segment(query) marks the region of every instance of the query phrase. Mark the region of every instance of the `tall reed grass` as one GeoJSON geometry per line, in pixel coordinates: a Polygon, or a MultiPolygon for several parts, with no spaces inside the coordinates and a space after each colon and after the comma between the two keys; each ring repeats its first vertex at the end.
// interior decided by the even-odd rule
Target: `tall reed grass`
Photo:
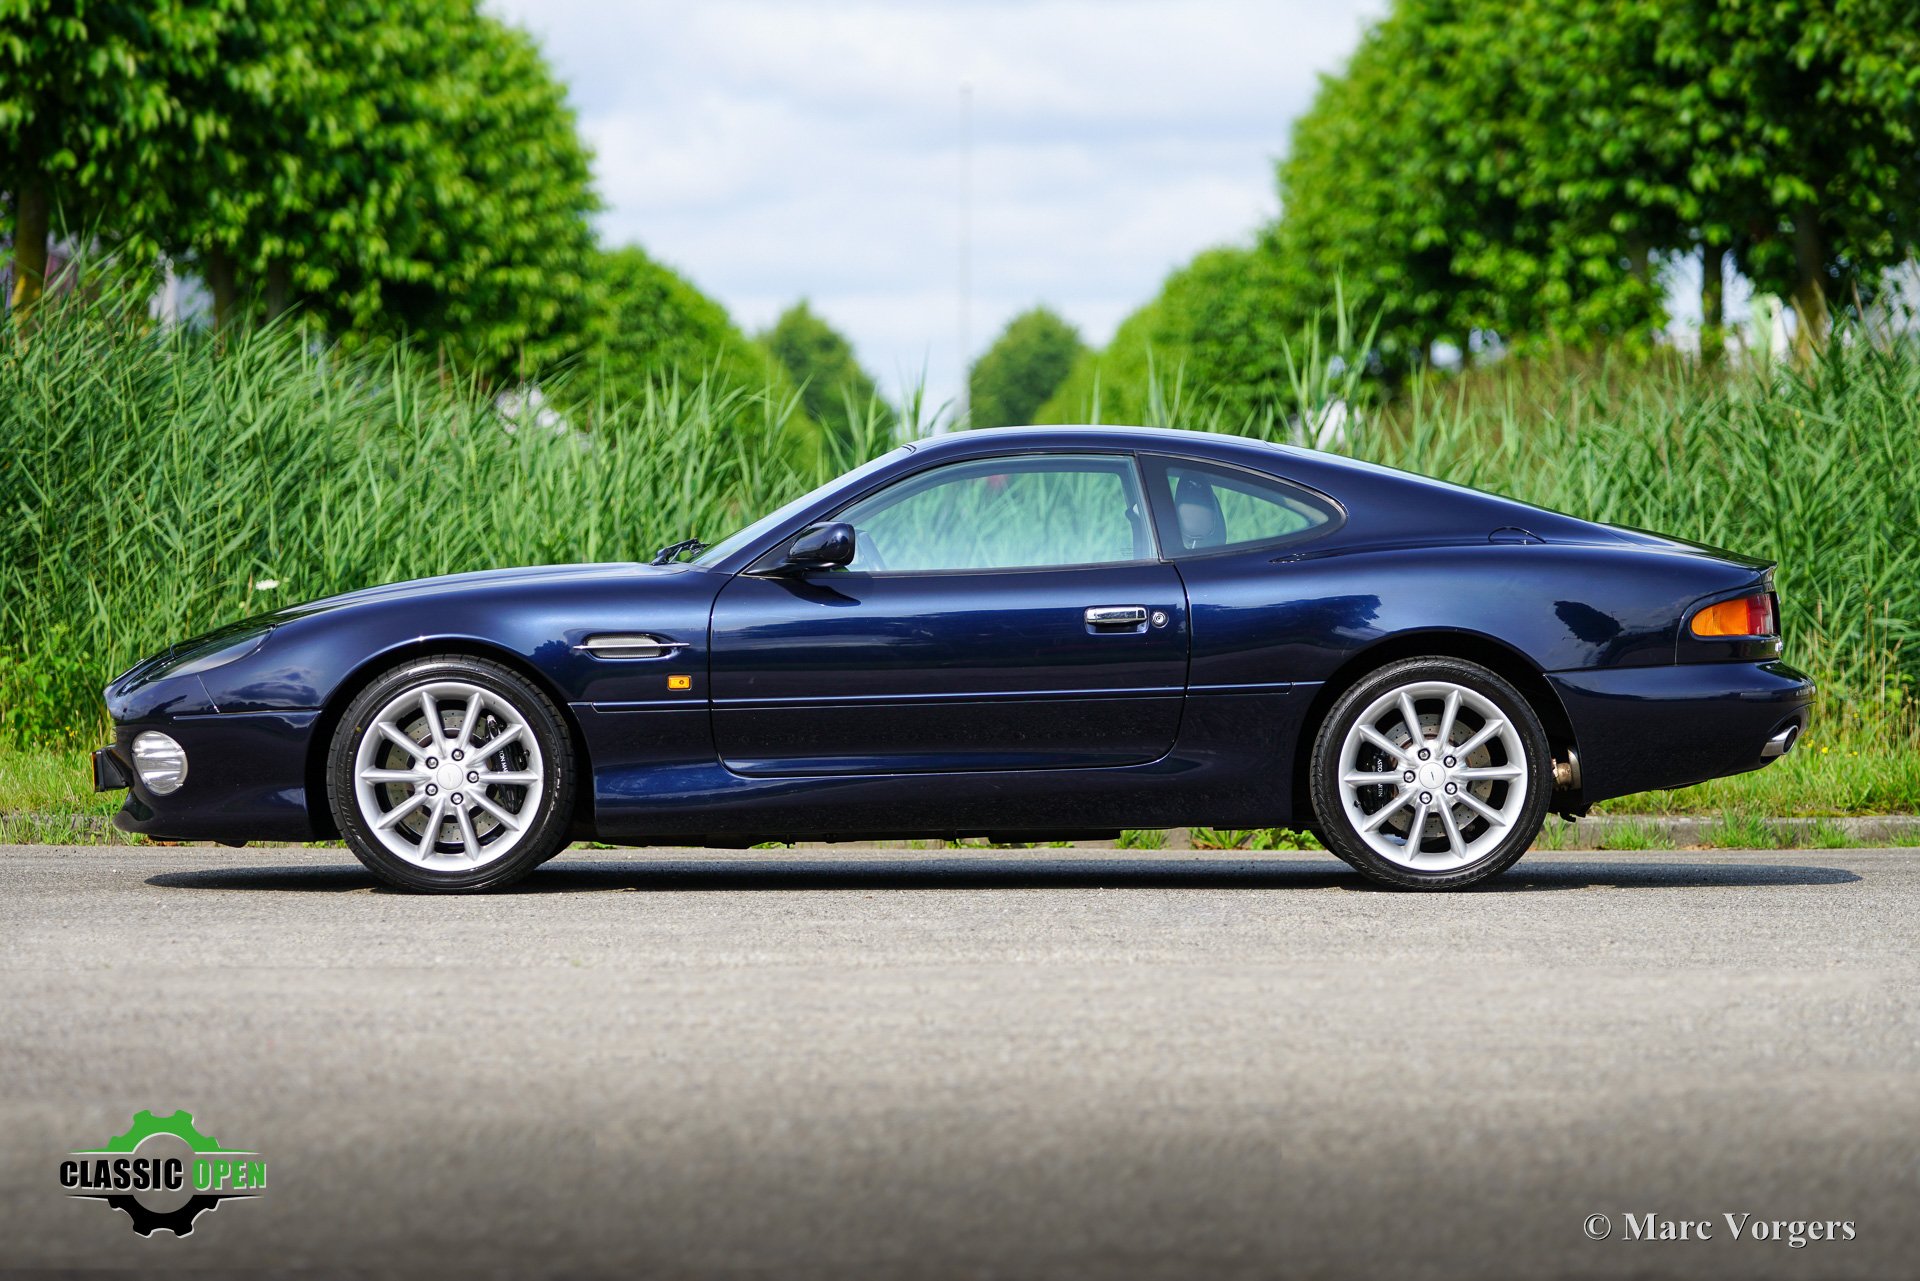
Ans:
{"type": "Polygon", "coordinates": [[[1823,687],[1819,727],[1825,734],[1917,746],[1913,687],[1920,665],[1920,344],[1913,339],[1843,335],[1808,369],[1768,361],[1709,371],[1677,356],[1650,361],[1588,356],[1503,364],[1415,381],[1382,405],[1366,378],[1357,327],[1338,317],[1330,336],[1309,332],[1287,355],[1290,401],[1245,421],[1226,420],[1201,389],[1182,388],[1177,367],[1166,377],[1152,370],[1137,402],[1151,406],[1152,425],[1182,426],[1327,447],[1587,518],[1661,532],[1775,560],[1789,660],[1816,675],[1823,687]]]}
{"type": "Polygon", "coordinates": [[[699,534],[713,540],[891,441],[892,412],[873,407],[826,452],[800,422],[793,399],[723,390],[717,379],[660,383],[633,402],[592,406],[593,431],[562,430],[505,416],[490,399],[398,354],[344,359],[279,329],[216,340],[153,327],[130,307],[74,301],[41,307],[28,334],[0,331],[0,738],[57,742],[99,731],[101,684],[144,653],[230,619],[367,584],[489,566],[646,558],[660,545],[699,534]]]}
{"type": "Polygon", "coordinates": [[[1471,401],[1441,393],[1423,395],[1360,439],[1362,452],[1390,465],[1424,471],[1585,517],[1667,533],[1774,560],[1790,660],[1815,672],[1829,687],[1828,714],[1878,721],[1905,708],[1916,671],[1915,629],[1920,623],[1920,382],[1920,350],[1908,343],[1883,349],[1864,343],[1833,347],[1818,366],[1804,370],[1763,366],[1710,377],[1679,361],[1646,367],[1626,376],[1613,369],[1572,376],[1541,397],[1471,401]]]}
{"type": "MultiPolygon", "coordinates": [[[[280,329],[216,340],[153,328],[140,310],[108,299],[47,304],[26,334],[0,328],[0,739],[37,743],[82,742],[101,730],[100,685],[140,655],[223,621],[325,594],[407,577],[500,565],[639,558],[688,535],[713,538],[894,443],[902,415],[883,403],[857,408],[853,433],[820,446],[789,398],[724,391],[711,381],[665,382],[631,403],[593,405],[591,432],[514,424],[488,399],[398,355],[346,359],[280,329]]],[[[1181,388],[1176,374],[1145,397],[1159,423],[1288,438],[1348,407],[1344,449],[1372,459],[1600,519],[1659,530],[1777,559],[1790,658],[1826,683],[1827,725],[1849,722],[1862,734],[1908,736],[1920,594],[1920,356],[1911,344],[1837,343],[1819,367],[1704,376],[1683,364],[1573,367],[1544,383],[1475,375],[1411,388],[1388,409],[1368,408],[1350,330],[1290,353],[1294,403],[1253,422],[1226,423],[1181,388]]],[[[910,399],[906,432],[923,411],[910,399]]]]}

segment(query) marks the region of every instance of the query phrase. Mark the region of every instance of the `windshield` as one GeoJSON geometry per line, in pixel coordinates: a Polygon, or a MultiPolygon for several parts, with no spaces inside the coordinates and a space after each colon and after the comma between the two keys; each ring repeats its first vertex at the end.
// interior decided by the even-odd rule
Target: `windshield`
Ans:
{"type": "Polygon", "coordinates": [[[702,565],[712,565],[734,554],[762,537],[817,501],[831,490],[872,473],[910,450],[911,446],[903,445],[815,488],[733,534],[708,547],[690,563],[702,565]]]}

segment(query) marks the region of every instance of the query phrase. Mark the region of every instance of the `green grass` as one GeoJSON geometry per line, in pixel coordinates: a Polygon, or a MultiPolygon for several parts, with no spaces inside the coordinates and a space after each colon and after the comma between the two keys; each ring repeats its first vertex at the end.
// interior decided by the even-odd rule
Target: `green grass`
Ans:
{"type": "Polygon", "coordinates": [[[124,792],[97,793],[92,790],[89,752],[78,749],[13,750],[0,747],[0,844],[132,844],[142,840],[113,829],[108,821],[124,799],[124,792]]]}
{"type": "Polygon", "coordinates": [[[1317,839],[1307,832],[1282,828],[1266,829],[1219,829],[1207,827],[1190,828],[1190,841],[1195,849],[1267,851],[1311,851],[1323,848],[1317,839]]]}
{"type": "Polygon", "coordinates": [[[0,739],[80,745],[104,729],[99,689],[112,675],[153,650],[242,616],[380,582],[484,567],[646,558],[661,544],[694,535],[714,540],[891,443],[893,415],[883,405],[828,447],[799,429],[796,402],[700,380],[652,385],[640,398],[581,411],[590,431],[511,424],[484,395],[442,381],[402,353],[358,358],[310,349],[291,330],[253,332],[224,342],[151,328],[140,311],[68,299],[40,307],[27,335],[0,320],[0,739]]]}
{"type": "MultiPolygon", "coordinates": [[[[877,404],[848,437],[802,439],[792,401],[695,380],[653,386],[637,399],[613,404],[573,388],[583,431],[511,430],[490,400],[400,355],[358,358],[313,350],[290,331],[256,331],[222,343],[157,329],[109,293],[103,301],[54,300],[25,336],[0,320],[0,742],[32,747],[0,758],[0,820],[16,829],[111,811],[114,801],[60,790],[85,785],[81,754],[105,732],[99,687],[138,656],[236,617],[382,581],[489,566],[645,557],[659,544],[688,535],[715,537],[890,444],[894,419],[877,404]]],[[[1770,366],[1708,377],[1679,360],[1640,365],[1599,360],[1528,379],[1525,365],[1416,384],[1385,409],[1362,407],[1351,450],[1361,456],[1603,520],[1658,529],[1778,559],[1788,658],[1822,682],[1814,724],[1793,754],[1767,769],[1691,788],[1608,801],[1602,814],[1817,816],[1920,812],[1920,741],[1911,694],[1920,669],[1920,449],[1920,347],[1851,341],[1805,372],[1770,366]]],[[[1226,423],[1170,384],[1145,398],[1151,421],[1284,438],[1289,412],[1363,390],[1353,379],[1362,362],[1306,348],[1290,403],[1247,423],[1226,423]]],[[[1304,843],[1291,833],[1202,832],[1220,848],[1287,849],[1304,843]]]]}
{"type": "MultiPolygon", "coordinates": [[[[1289,400],[1245,421],[1229,421],[1209,406],[1207,389],[1184,386],[1175,368],[1137,397],[1154,425],[1197,427],[1283,440],[1334,399],[1360,405],[1348,449],[1357,456],[1593,519],[1654,530],[1776,560],[1788,661],[1810,672],[1821,684],[1818,725],[1848,727],[1849,748],[1913,742],[1912,693],[1920,672],[1920,537],[1920,449],[1920,344],[1909,338],[1880,343],[1855,333],[1834,342],[1819,363],[1803,370],[1765,363],[1714,374],[1678,358],[1643,363],[1603,357],[1540,366],[1516,360],[1457,377],[1419,380],[1384,408],[1368,405],[1357,354],[1305,343],[1289,400]]],[[[1885,770],[1849,774],[1861,787],[1833,803],[1843,808],[1914,805],[1914,767],[1890,762],[1885,770]]],[[[1770,781],[1749,786],[1757,803],[1771,798],[1770,781]]],[[[1706,807],[1742,797],[1737,791],[1698,802],[1706,807]]]]}
{"type": "MultiPolygon", "coordinates": [[[[1781,772],[1780,786],[1768,794],[1774,804],[1756,807],[1748,790],[1719,805],[1712,804],[1714,790],[1736,779],[1674,793],[1652,793],[1608,803],[1603,809],[1611,816],[1645,818],[1687,815],[1720,815],[1720,821],[1709,829],[1707,843],[1720,848],[1773,848],[1789,843],[1816,849],[1846,849],[1858,845],[1831,818],[1815,823],[1805,835],[1773,829],[1766,820],[1818,811],[1829,794],[1882,797],[1858,777],[1894,769],[1895,762],[1840,755],[1800,774],[1787,773],[1795,755],[1762,773],[1781,772]],[[1673,804],[1673,797],[1687,798],[1687,804],[1673,804]]],[[[137,843],[142,839],[119,832],[108,823],[124,794],[92,792],[87,750],[76,748],[0,749],[0,844],[71,843],[137,843]]],[[[1314,850],[1321,848],[1310,834],[1284,829],[1225,830],[1202,827],[1190,832],[1195,849],[1274,851],[1314,850]]],[[[1672,848],[1650,823],[1633,823],[1609,836],[1604,847],[1623,850],[1672,848]]],[[[1545,852],[1573,848],[1584,840],[1583,828],[1549,817],[1533,847],[1545,852]]],[[[1120,836],[1121,849],[1156,850],[1167,848],[1168,834],[1158,830],[1128,830],[1120,836]]],[[[1915,809],[1867,805],[1849,812],[1856,814],[1909,813],[1915,809]]],[[[1894,844],[1920,844],[1920,835],[1896,838],[1894,844]]],[[[957,843],[960,848],[991,848],[983,841],[957,843]]]]}
{"type": "MultiPolygon", "coordinates": [[[[1609,815],[1642,814],[1705,816],[1734,810],[1778,817],[1833,817],[1855,815],[1920,813],[1920,743],[1909,729],[1890,726],[1824,727],[1819,713],[1795,750],[1763,769],[1680,790],[1643,793],[1601,803],[1596,812],[1609,815]]],[[[1832,712],[1831,702],[1819,712],[1832,712]]]]}
{"type": "Polygon", "coordinates": [[[1576,838],[1578,830],[1577,825],[1568,823],[1553,815],[1549,815],[1540,830],[1531,848],[1544,851],[1557,851],[1575,847],[1578,843],[1576,838]]]}
{"type": "Polygon", "coordinates": [[[1843,849],[1859,847],[1861,843],[1850,836],[1833,821],[1822,819],[1814,822],[1799,843],[1807,849],[1843,849]]]}
{"type": "Polygon", "coordinates": [[[1763,816],[1747,811],[1735,809],[1727,812],[1715,823],[1709,826],[1705,834],[1705,842],[1709,847],[1725,849],[1761,849],[1776,848],[1785,844],[1779,832],[1770,825],[1763,816]]]}
{"type": "Polygon", "coordinates": [[[1669,850],[1675,847],[1672,839],[1652,823],[1643,821],[1628,821],[1609,831],[1602,839],[1601,848],[1609,850],[1626,851],[1669,850]]]}

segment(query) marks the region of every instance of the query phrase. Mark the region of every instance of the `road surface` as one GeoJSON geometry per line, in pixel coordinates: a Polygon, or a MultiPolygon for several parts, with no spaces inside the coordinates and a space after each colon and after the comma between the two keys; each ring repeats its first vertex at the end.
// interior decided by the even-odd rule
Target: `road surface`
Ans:
{"type": "Polygon", "coordinates": [[[1326,856],[1144,851],[577,851],[509,894],[449,900],[380,891],[340,849],[0,848],[1,1267],[369,1270],[469,1275],[1088,1277],[1911,1276],[1920,1253],[1920,851],[1533,855],[1484,891],[1432,896],[1376,891],[1326,856]],[[58,1162],[123,1130],[139,1108],[191,1111],[203,1131],[269,1161],[266,1195],[203,1214],[188,1238],[134,1236],[124,1213],[59,1192],[58,1162]],[[1752,1223],[1850,1223],[1851,1240],[1753,1240],[1752,1223]],[[1710,1240],[1632,1239],[1678,1221],[1710,1224],[1710,1240]]]}

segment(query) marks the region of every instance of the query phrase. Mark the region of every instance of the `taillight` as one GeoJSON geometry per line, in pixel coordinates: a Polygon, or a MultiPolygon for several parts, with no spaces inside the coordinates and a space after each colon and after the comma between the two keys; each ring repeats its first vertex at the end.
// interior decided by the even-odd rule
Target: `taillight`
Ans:
{"type": "Polygon", "coordinates": [[[1772,593],[1759,593],[1717,603],[1701,610],[1694,615],[1690,625],[1693,634],[1700,637],[1776,636],[1778,630],[1772,593]]]}

